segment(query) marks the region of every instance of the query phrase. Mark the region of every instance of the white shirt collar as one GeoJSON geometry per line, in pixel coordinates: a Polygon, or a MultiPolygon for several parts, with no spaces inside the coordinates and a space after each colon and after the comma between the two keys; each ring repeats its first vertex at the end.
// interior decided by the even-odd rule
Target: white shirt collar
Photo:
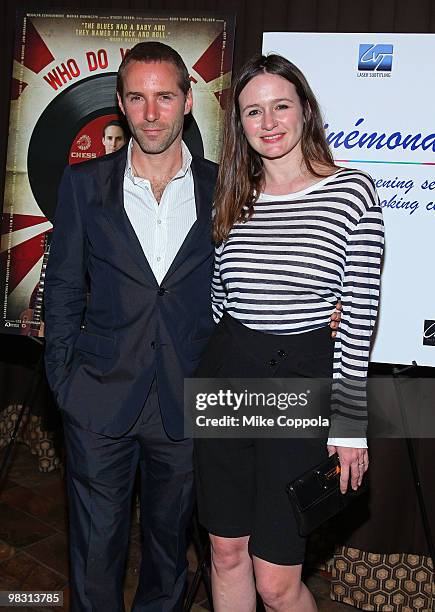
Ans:
{"type": "MultiPolygon", "coordinates": [[[[185,176],[190,169],[191,164],[192,160],[192,156],[186,144],[182,140],[181,144],[182,154],[182,164],[180,169],[173,178],[172,180],[185,176]]],[[[139,177],[134,176],[133,171],[131,159],[132,143],[132,138],[130,140],[127,151],[127,158],[125,171],[124,175],[132,181],[135,185],[137,182],[147,180],[139,177]]]]}

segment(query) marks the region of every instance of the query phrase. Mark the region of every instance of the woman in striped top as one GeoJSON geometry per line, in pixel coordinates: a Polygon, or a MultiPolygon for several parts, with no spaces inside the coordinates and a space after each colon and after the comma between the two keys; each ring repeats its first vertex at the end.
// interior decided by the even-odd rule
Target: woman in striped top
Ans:
{"type": "Polygon", "coordinates": [[[329,440],[197,440],[195,447],[200,519],[211,533],[213,589],[216,612],[254,612],[256,586],[269,612],[316,611],[315,601],[300,579],[305,545],[290,514],[284,485],[323,459],[327,453],[338,452],[342,469],[341,490],[358,487],[367,468],[365,385],[371,335],[377,314],[383,235],[382,215],[372,179],[364,172],[336,167],[326,142],[320,110],[305,77],[294,65],[278,55],[260,56],[247,63],[234,83],[226,120],[225,139],[215,200],[214,238],[218,244],[212,290],[214,315],[218,324],[198,372],[201,377],[240,377],[293,376],[333,378],[329,440]],[[331,342],[327,328],[336,300],[342,299],[342,318],[335,345],[331,342]]]}

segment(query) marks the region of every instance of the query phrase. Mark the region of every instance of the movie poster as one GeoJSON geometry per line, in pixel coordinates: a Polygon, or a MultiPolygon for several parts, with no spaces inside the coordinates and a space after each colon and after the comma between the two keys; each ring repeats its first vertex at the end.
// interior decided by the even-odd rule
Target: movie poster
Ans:
{"type": "Polygon", "coordinates": [[[11,96],[10,118],[0,257],[0,284],[2,308],[0,332],[33,335],[43,335],[42,310],[43,286],[46,262],[49,256],[49,241],[60,179],[66,164],[79,163],[110,152],[117,141],[122,144],[128,136],[116,103],[116,72],[127,50],[137,43],[151,40],[160,41],[172,46],[181,54],[189,70],[194,100],[193,115],[187,119],[183,138],[192,152],[217,162],[220,150],[226,95],[230,87],[234,36],[234,17],[220,15],[181,13],[124,12],[117,14],[102,11],[73,13],[66,12],[25,12],[18,15],[11,96]]]}

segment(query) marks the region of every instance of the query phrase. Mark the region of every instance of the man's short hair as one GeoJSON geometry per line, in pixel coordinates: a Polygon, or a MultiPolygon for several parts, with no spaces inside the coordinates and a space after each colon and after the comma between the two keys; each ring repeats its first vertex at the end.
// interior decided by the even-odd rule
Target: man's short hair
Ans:
{"type": "Polygon", "coordinates": [[[123,96],[123,76],[126,69],[129,64],[134,61],[147,63],[164,62],[168,62],[173,64],[177,70],[178,74],[178,85],[186,96],[191,86],[187,68],[179,53],[169,46],[163,43],[154,41],[142,42],[137,44],[126,53],[119,67],[117,75],[117,91],[122,100],[123,96]]]}
{"type": "Polygon", "coordinates": [[[105,137],[107,128],[112,127],[110,126],[120,127],[124,133],[124,136],[127,137],[126,128],[124,124],[119,120],[112,120],[108,122],[104,125],[103,132],[103,138],[105,137]]]}

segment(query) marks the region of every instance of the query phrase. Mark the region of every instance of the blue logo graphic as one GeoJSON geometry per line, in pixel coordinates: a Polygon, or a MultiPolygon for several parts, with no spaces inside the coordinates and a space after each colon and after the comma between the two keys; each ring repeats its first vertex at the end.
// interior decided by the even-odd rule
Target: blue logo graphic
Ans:
{"type": "Polygon", "coordinates": [[[393,45],[389,44],[360,44],[359,49],[359,54],[358,71],[382,71],[391,72],[392,68],[393,50],[393,45]]]}
{"type": "Polygon", "coordinates": [[[423,345],[430,346],[435,346],[435,320],[425,320],[424,322],[423,345]]]}

